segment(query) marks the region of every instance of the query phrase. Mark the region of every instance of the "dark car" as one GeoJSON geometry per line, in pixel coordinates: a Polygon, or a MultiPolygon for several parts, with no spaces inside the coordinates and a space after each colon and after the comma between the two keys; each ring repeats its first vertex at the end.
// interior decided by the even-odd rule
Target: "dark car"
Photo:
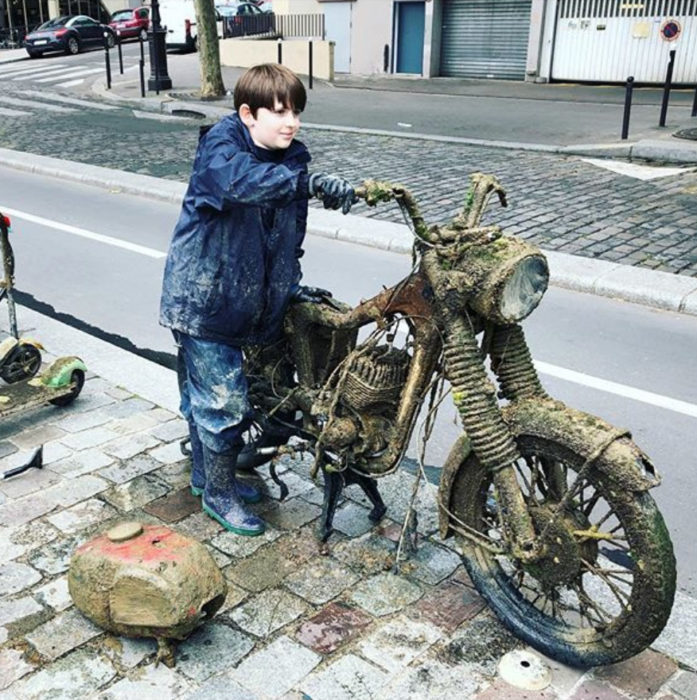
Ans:
{"type": "Polygon", "coordinates": [[[147,41],[147,34],[150,22],[149,18],[150,10],[148,7],[138,7],[140,8],[119,10],[113,13],[109,26],[119,35],[121,39],[136,38],[140,37],[143,41],[147,41]]]}
{"type": "Polygon", "coordinates": [[[110,47],[115,44],[115,35],[113,30],[109,27],[83,15],[65,16],[52,19],[39,26],[37,29],[26,35],[24,42],[26,50],[31,58],[35,58],[46,52],[52,52],[61,51],[70,54],[77,54],[84,48],[103,45],[105,31],[107,35],[107,42],[110,47]]]}
{"type": "Polygon", "coordinates": [[[236,12],[234,16],[227,16],[223,18],[225,25],[225,37],[233,37],[249,35],[273,33],[275,25],[275,15],[271,12],[262,10],[255,4],[251,2],[241,2],[236,8],[236,12]]]}

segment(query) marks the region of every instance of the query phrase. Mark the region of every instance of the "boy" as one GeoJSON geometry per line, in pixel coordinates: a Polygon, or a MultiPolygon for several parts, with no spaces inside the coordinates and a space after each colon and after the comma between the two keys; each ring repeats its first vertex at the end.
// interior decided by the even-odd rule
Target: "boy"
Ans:
{"type": "Polygon", "coordinates": [[[237,82],[233,96],[237,113],[224,118],[200,138],[192,174],[168,254],[164,275],[160,323],[172,329],[178,348],[178,368],[182,412],[189,424],[192,452],[191,489],[196,494],[202,493],[202,509],[231,532],[251,536],[262,534],[265,523],[244,506],[260,499],[259,491],[235,478],[237,459],[250,418],[246,381],[242,368],[241,345],[270,343],[280,336],[284,314],[290,301],[320,301],[326,291],[300,286],[302,245],[306,229],[308,198],[318,196],[327,208],[340,209],[347,214],[355,200],[354,190],[345,179],[320,173],[308,175],[309,151],[295,137],[306,101],[305,89],[296,75],[282,65],[266,64],[250,68],[237,82]]]}

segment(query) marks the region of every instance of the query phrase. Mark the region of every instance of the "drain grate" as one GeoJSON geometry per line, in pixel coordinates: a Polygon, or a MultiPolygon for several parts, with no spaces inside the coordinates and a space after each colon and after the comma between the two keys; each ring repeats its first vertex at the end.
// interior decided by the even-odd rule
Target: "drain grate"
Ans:
{"type": "Polygon", "coordinates": [[[697,141],[697,128],[692,128],[688,129],[684,129],[677,132],[672,135],[678,138],[697,141]]]}
{"type": "Polygon", "coordinates": [[[174,116],[181,117],[197,119],[205,119],[206,115],[203,113],[197,111],[184,109],[173,109],[170,113],[174,116]]]}

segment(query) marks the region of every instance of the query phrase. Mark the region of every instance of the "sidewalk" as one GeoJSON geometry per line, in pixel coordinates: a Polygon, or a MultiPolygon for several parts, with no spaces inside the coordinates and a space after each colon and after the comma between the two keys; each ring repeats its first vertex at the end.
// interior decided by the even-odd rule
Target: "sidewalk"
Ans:
{"type": "Polygon", "coordinates": [[[371,528],[363,499],[352,488],[339,510],[328,556],[320,554],[312,530],[320,511],[321,489],[308,479],[308,460],[286,460],[279,470],[291,493],[287,501],[278,504],[278,488],[264,477],[259,483],[266,495],[259,508],[271,529],[261,538],[241,538],[227,533],[201,512],[199,502],[188,494],[188,465],[177,445],[187,426],[176,414],[176,380],[173,373],[26,309],[19,308],[20,325],[57,355],[79,353],[92,371],[81,396],[69,408],[48,407],[0,425],[0,470],[22,463],[33,448],[43,443],[46,466],[0,483],[0,699],[61,698],[276,698],[326,700],[362,698],[536,698],[553,699],[694,698],[697,687],[697,643],[692,634],[697,602],[679,592],[670,623],[653,648],[619,665],[582,672],[542,658],[551,673],[551,684],[542,691],[524,691],[506,684],[496,673],[501,656],[522,646],[492,617],[462,568],[453,540],[441,541],[436,534],[434,485],[423,485],[418,501],[420,548],[396,576],[389,571],[413,478],[403,472],[381,480],[389,515],[377,528],[371,528]],[[176,668],[154,665],[155,644],[151,640],[118,638],[101,631],[74,609],[67,591],[66,574],[70,555],[81,542],[121,519],[166,525],[206,543],[230,585],[227,600],[218,615],[178,647],[176,668]]]}

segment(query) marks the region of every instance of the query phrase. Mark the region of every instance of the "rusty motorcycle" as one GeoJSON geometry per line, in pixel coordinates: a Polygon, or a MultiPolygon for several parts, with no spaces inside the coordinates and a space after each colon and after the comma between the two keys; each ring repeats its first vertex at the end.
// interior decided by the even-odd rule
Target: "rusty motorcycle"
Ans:
{"type": "Polygon", "coordinates": [[[493,193],[506,205],[505,192],[494,176],[473,174],[462,212],[446,226],[427,226],[412,195],[404,187],[368,180],[357,192],[370,206],[393,200],[400,206],[414,236],[413,269],[405,279],[353,308],[335,300],[291,305],[286,316],[284,339],[271,346],[245,349],[249,396],[262,429],[241,454],[241,466],[252,467],[269,460],[292,435],[315,454],[313,474],[324,473],[324,505],[318,533],[326,541],[342,487],[358,483],[373,504],[370,518],[377,522],[386,511],[378,489],[379,478],[398,470],[421,410],[431,422],[438,406],[449,393],[464,428],[441,469],[438,499],[440,537],[456,536],[465,567],[477,589],[503,623],[520,638],[551,657],[579,667],[614,663],[639,653],[655,639],[668,621],[675,590],[675,558],[666,525],[649,491],[661,481],[650,459],[634,444],[629,433],[551,398],[541,385],[520,324],[538,305],[550,279],[546,259],[537,247],[480,221],[493,193]]]}

